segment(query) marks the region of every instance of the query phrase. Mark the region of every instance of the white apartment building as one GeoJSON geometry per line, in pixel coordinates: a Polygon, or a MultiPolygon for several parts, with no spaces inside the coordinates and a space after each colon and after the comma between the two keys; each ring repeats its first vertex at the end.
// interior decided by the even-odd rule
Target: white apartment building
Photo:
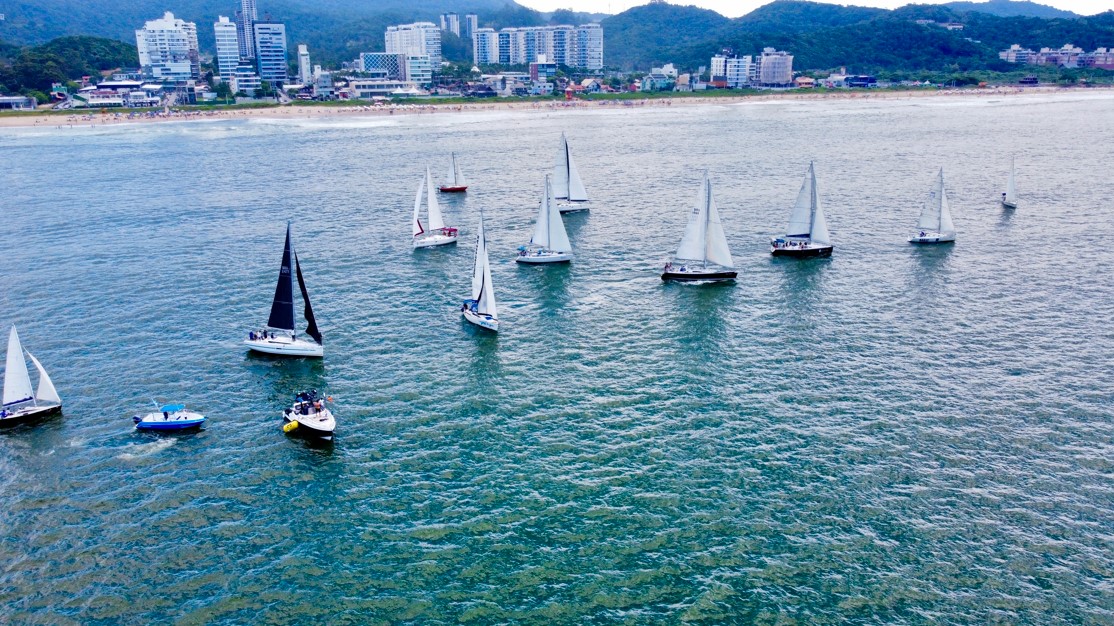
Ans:
{"type": "Polygon", "coordinates": [[[300,83],[304,86],[312,84],[313,80],[313,71],[307,44],[298,44],[298,78],[300,83]]]}
{"type": "Polygon", "coordinates": [[[478,14],[466,14],[464,18],[462,37],[471,38],[473,33],[479,28],[478,23],[478,14]]]}
{"type": "Polygon", "coordinates": [[[759,60],[758,77],[758,82],[763,85],[772,86],[788,85],[792,84],[792,68],[793,56],[784,51],[778,51],[770,47],[765,47],[759,60]]]}
{"type": "Polygon", "coordinates": [[[233,75],[240,58],[239,42],[236,23],[224,16],[219,16],[217,21],[214,25],[217,70],[220,77],[225,80],[229,80],[233,75]]]}
{"type": "Polygon", "coordinates": [[[145,76],[159,81],[200,80],[200,65],[197,39],[196,24],[175,18],[171,12],[166,12],[162,18],[146,22],[144,28],[135,31],[140,65],[145,76]]]}
{"type": "Polygon", "coordinates": [[[287,56],[287,43],[284,23],[274,22],[256,21],[254,25],[256,58],[259,77],[262,81],[274,84],[287,82],[288,75],[287,56]]]}
{"type": "Polygon", "coordinates": [[[361,53],[356,65],[359,71],[370,74],[373,79],[385,80],[406,81],[423,86],[432,84],[432,77],[433,69],[431,60],[428,55],[416,55],[385,53],[361,53]]]}
{"type": "Polygon", "coordinates": [[[258,17],[257,13],[256,0],[241,0],[241,10],[237,12],[236,19],[240,58],[249,59],[255,58],[254,34],[254,24],[258,17]]]}
{"type": "Polygon", "coordinates": [[[765,48],[760,56],[754,57],[749,55],[729,58],[723,55],[712,56],[710,64],[712,80],[724,80],[729,88],[739,88],[758,85],[771,86],[787,85],[792,83],[792,62],[793,56],[783,51],[777,51],[773,48],[765,48]]]}
{"type": "Polygon", "coordinates": [[[385,34],[385,49],[387,53],[401,54],[428,55],[433,66],[439,68],[441,63],[441,39],[439,27],[431,22],[417,22],[417,23],[393,26],[388,27],[385,34]]]}
{"type": "Polygon", "coordinates": [[[460,37],[460,22],[459,15],[453,12],[441,14],[440,19],[440,27],[442,31],[449,31],[460,37]]]}
{"type": "Polygon", "coordinates": [[[551,61],[565,66],[588,69],[601,69],[603,65],[603,39],[602,28],[597,24],[578,26],[559,26],[508,28],[497,31],[490,29],[477,29],[473,34],[474,65],[502,64],[507,65],[528,65],[543,56],[551,61]]]}

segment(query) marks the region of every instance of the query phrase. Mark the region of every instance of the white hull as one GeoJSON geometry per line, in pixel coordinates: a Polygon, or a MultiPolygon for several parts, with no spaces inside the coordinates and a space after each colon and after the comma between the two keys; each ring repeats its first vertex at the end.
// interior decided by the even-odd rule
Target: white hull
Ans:
{"type": "Polygon", "coordinates": [[[456,243],[458,238],[456,235],[433,234],[417,237],[413,240],[413,249],[445,245],[456,243]]]}
{"type": "Polygon", "coordinates": [[[572,201],[565,199],[556,201],[559,212],[563,214],[566,213],[584,211],[589,211],[591,207],[590,201],[572,201]]]}
{"type": "Polygon", "coordinates": [[[320,411],[310,410],[308,415],[304,415],[292,408],[284,410],[284,422],[295,422],[299,425],[295,431],[301,434],[328,438],[333,435],[336,425],[335,418],[329,409],[323,407],[320,411]]]}
{"type": "Polygon", "coordinates": [[[1006,209],[1015,209],[1018,207],[1017,206],[1016,202],[1010,202],[1003,200],[1002,202],[1001,200],[1002,207],[1006,209]]]}
{"type": "Polygon", "coordinates": [[[499,324],[498,320],[493,317],[476,313],[467,308],[462,310],[462,313],[465,320],[473,324],[497,333],[499,324]]]}
{"type": "Polygon", "coordinates": [[[548,251],[542,252],[527,252],[516,257],[516,262],[527,264],[545,264],[567,262],[571,262],[572,258],[572,253],[548,251]]]}
{"type": "Polygon", "coordinates": [[[301,339],[292,339],[287,336],[278,336],[273,338],[263,339],[247,340],[243,343],[254,351],[270,354],[286,356],[311,357],[323,357],[323,345],[301,339]]]}
{"type": "Polygon", "coordinates": [[[955,234],[953,233],[946,234],[936,233],[920,233],[909,238],[909,243],[916,244],[950,243],[955,241],[955,234]]]}

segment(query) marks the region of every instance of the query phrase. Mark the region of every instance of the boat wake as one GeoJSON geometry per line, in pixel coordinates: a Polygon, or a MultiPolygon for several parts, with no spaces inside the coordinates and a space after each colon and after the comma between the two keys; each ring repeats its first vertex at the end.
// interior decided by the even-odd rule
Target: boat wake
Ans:
{"type": "Polygon", "coordinates": [[[177,440],[173,438],[163,438],[153,442],[142,444],[129,444],[125,447],[126,451],[118,455],[117,458],[123,460],[133,460],[152,455],[167,449],[175,444],[177,440]]]}

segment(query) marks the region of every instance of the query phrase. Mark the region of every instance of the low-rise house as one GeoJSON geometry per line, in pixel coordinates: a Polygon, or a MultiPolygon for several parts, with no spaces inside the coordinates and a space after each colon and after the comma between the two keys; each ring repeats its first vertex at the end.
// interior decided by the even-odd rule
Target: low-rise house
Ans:
{"type": "Polygon", "coordinates": [[[797,88],[801,88],[805,89],[810,88],[816,88],[816,82],[813,78],[805,76],[800,76],[795,79],[794,83],[797,88]]]}
{"type": "Polygon", "coordinates": [[[597,78],[588,78],[581,81],[580,85],[586,93],[599,93],[602,89],[602,84],[597,78]]]}
{"type": "Polygon", "coordinates": [[[672,90],[676,83],[674,78],[661,74],[652,73],[643,77],[641,81],[640,91],[647,92],[672,90]]]}
{"type": "Polygon", "coordinates": [[[36,99],[32,97],[15,95],[9,96],[0,96],[0,110],[34,110],[37,105],[36,99]]]}

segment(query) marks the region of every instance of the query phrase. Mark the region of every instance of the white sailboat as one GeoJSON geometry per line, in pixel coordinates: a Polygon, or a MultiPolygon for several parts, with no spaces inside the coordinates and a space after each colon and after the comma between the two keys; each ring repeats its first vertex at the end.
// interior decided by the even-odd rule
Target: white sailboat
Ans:
{"type": "Polygon", "coordinates": [[[464,319],[471,323],[486,329],[497,332],[499,324],[496,299],[494,294],[486,243],[486,239],[483,215],[481,212],[472,280],[471,298],[463,302],[461,309],[464,319]]]}
{"type": "Polygon", "coordinates": [[[951,215],[944,182],[943,168],[941,168],[936,181],[925,199],[917,226],[919,232],[907,240],[911,243],[916,244],[950,243],[955,241],[956,232],[951,215]]]}
{"type": "Polygon", "coordinates": [[[2,406],[0,410],[0,427],[14,425],[61,411],[62,401],[46,371],[41,364],[30,352],[26,353],[38,371],[39,381],[37,389],[33,391],[32,385],[23,350],[15,326],[10,331],[5,364],[2,406]]]}
{"type": "Polygon", "coordinates": [[[674,259],[665,265],[661,280],[692,281],[725,281],[734,280],[738,274],[733,269],[733,262],[717,207],[713,195],[709,177],[705,171],[693,210],[688,211],[689,216],[685,231],[674,259]]]}
{"type": "Polygon", "coordinates": [[[288,222],[283,256],[270,314],[266,327],[261,330],[249,332],[248,338],[244,343],[253,351],[286,356],[323,357],[323,339],[316,323],[298,259],[291,240],[291,227],[288,222]],[[307,322],[306,333],[312,340],[297,337],[295,320],[296,316],[293,289],[293,281],[295,274],[304,304],[304,316],[307,322]]]}
{"type": "Polygon", "coordinates": [[[785,236],[771,239],[771,251],[774,256],[817,257],[827,257],[831,255],[833,247],[831,243],[826,220],[820,200],[814,165],[811,161],[810,165],[790,217],[788,230],[785,236]]]}
{"type": "Polygon", "coordinates": [[[515,260],[520,263],[535,264],[570,262],[572,258],[572,249],[559,211],[553,198],[551,180],[548,173],[545,177],[542,200],[539,209],[534,233],[528,245],[519,247],[519,254],[515,260]]]}
{"type": "Polygon", "coordinates": [[[454,153],[451,153],[450,164],[447,176],[444,182],[440,185],[439,190],[445,193],[456,193],[465,192],[468,186],[454,153]]]}
{"type": "Polygon", "coordinates": [[[444,222],[440,208],[437,200],[431,173],[427,166],[425,177],[420,184],[416,194],[413,214],[412,227],[413,237],[412,242],[413,248],[429,247],[456,243],[459,231],[454,227],[447,227],[444,222]],[[426,192],[428,223],[423,225],[420,218],[421,203],[423,188],[426,192]]]}
{"type": "Polygon", "coordinates": [[[562,132],[553,175],[553,185],[554,197],[558,204],[559,211],[562,213],[578,211],[586,211],[590,209],[589,199],[570,151],[566,136],[562,132]]]}
{"type": "Polygon", "coordinates": [[[1001,203],[1004,209],[1016,209],[1017,205],[1017,197],[1015,175],[1015,166],[1014,161],[1011,157],[1011,165],[1007,183],[1006,190],[1002,195],[1001,203]]]}

